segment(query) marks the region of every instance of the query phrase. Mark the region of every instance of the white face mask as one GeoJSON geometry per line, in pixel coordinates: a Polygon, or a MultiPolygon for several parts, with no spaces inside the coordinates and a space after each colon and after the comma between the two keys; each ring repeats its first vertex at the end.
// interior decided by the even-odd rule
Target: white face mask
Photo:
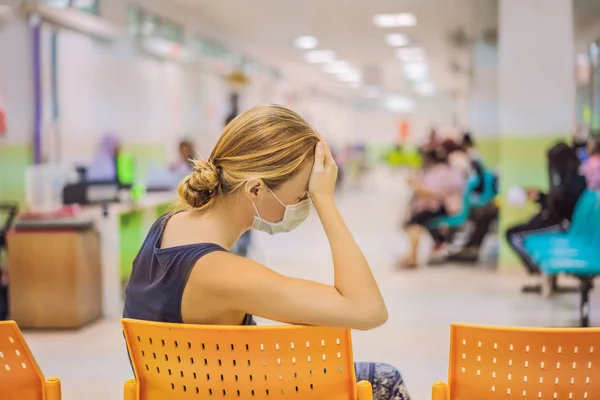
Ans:
{"type": "Polygon", "coordinates": [[[292,231],[308,218],[312,202],[310,198],[303,200],[298,203],[291,205],[285,205],[271,190],[271,194],[285,207],[284,215],[281,221],[277,222],[271,222],[261,218],[255,203],[252,203],[255,209],[257,215],[254,216],[252,227],[253,229],[264,232],[268,234],[273,235],[280,233],[292,231]]]}

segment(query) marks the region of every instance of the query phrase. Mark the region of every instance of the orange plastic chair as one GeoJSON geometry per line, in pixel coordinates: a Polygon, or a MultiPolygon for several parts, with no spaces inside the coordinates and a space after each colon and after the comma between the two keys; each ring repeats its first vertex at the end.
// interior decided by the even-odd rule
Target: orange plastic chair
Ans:
{"type": "Polygon", "coordinates": [[[240,399],[293,398],[301,400],[372,400],[372,389],[369,381],[356,384],[350,330],[335,328],[288,326],[270,327],[212,326],[160,323],[123,319],[122,324],[137,381],[132,379],[125,384],[125,400],[141,400],[231,398],[240,399]]]}
{"type": "Polygon", "coordinates": [[[0,399],[5,400],[61,400],[61,386],[58,378],[45,378],[22,335],[15,321],[0,321],[0,399]]]}
{"type": "Polygon", "coordinates": [[[506,399],[581,400],[586,399],[595,400],[600,399],[600,329],[557,329],[509,328],[476,326],[453,324],[451,328],[450,361],[448,383],[436,383],[433,387],[433,400],[481,400],[506,399]]]}

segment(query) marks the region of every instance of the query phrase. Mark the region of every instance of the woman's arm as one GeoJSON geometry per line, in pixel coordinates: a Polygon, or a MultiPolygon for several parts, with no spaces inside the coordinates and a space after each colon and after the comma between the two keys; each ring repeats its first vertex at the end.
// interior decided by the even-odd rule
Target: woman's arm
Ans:
{"type": "Polygon", "coordinates": [[[202,258],[197,264],[193,274],[200,278],[190,282],[198,289],[210,294],[210,299],[215,299],[224,310],[244,312],[279,321],[298,324],[334,326],[365,330],[379,326],[387,320],[388,312],[378,286],[367,262],[339,213],[333,197],[337,168],[326,146],[323,142],[316,150],[315,163],[309,185],[310,194],[330,244],[334,266],[334,285],[329,285],[283,276],[253,261],[222,252],[212,253],[202,258]]]}
{"type": "Polygon", "coordinates": [[[334,286],[307,280],[284,276],[254,261],[223,252],[214,252],[203,257],[197,264],[186,288],[202,294],[198,307],[206,307],[206,302],[211,301],[213,306],[225,312],[238,311],[285,323],[321,326],[332,326],[363,330],[371,329],[383,324],[387,319],[387,311],[379,293],[371,293],[368,283],[360,281],[365,274],[354,277],[349,275],[354,269],[336,264],[334,286]]]}

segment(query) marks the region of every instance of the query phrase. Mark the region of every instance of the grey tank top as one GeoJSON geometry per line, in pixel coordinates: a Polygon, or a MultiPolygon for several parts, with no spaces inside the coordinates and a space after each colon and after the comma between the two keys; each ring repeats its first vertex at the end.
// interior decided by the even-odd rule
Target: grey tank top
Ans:
{"type": "MultiPolygon", "coordinates": [[[[184,290],[192,270],[198,260],[207,254],[217,251],[228,251],[220,246],[212,243],[204,243],[185,245],[161,249],[160,247],[165,226],[172,212],[162,216],[154,223],[133,263],[132,273],[125,292],[125,303],[123,317],[128,318],[160,322],[183,323],[181,311],[181,303],[184,290]]],[[[246,315],[241,323],[243,325],[256,325],[251,315],[246,315]]]]}

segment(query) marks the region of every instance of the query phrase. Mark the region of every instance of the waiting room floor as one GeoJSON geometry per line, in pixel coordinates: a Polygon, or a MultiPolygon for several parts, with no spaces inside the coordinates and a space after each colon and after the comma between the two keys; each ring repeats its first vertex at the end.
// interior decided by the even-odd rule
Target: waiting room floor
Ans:
{"type": "MultiPolygon", "coordinates": [[[[340,197],[339,204],[349,226],[365,253],[382,288],[390,313],[389,321],[385,326],[369,332],[354,332],[353,339],[356,360],[387,362],[399,368],[414,400],[429,400],[431,383],[446,378],[448,354],[449,324],[454,321],[498,325],[543,326],[576,326],[578,296],[568,295],[547,300],[534,295],[520,295],[520,286],[528,280],[520,270],[494,271],[482,266],[470,267],[448,265],[423,268],[416,271],[396,271],[393,262],[405,244],[398,232],[399,220],[406,208],[407,198],[397,180],[386,181],[382,179],[360,189],[348,190],[340,197]]],[[[122,383],[132,376],[119,323],[115,320],[104,320],[77,332],[26,332],[26,337],[44,372],[62,378],[64,400],[122,400],[122,383]]],[[[315,215],[304,224],[291,234],[270,237],[260,234],[255,235],[256,247],[253,257],[282,273],[327,282],[333,277],[327,242],[315,215]]],[[[600,326],[600,298],[597,290],[592,306],[592,325],[600,326]]]]}

